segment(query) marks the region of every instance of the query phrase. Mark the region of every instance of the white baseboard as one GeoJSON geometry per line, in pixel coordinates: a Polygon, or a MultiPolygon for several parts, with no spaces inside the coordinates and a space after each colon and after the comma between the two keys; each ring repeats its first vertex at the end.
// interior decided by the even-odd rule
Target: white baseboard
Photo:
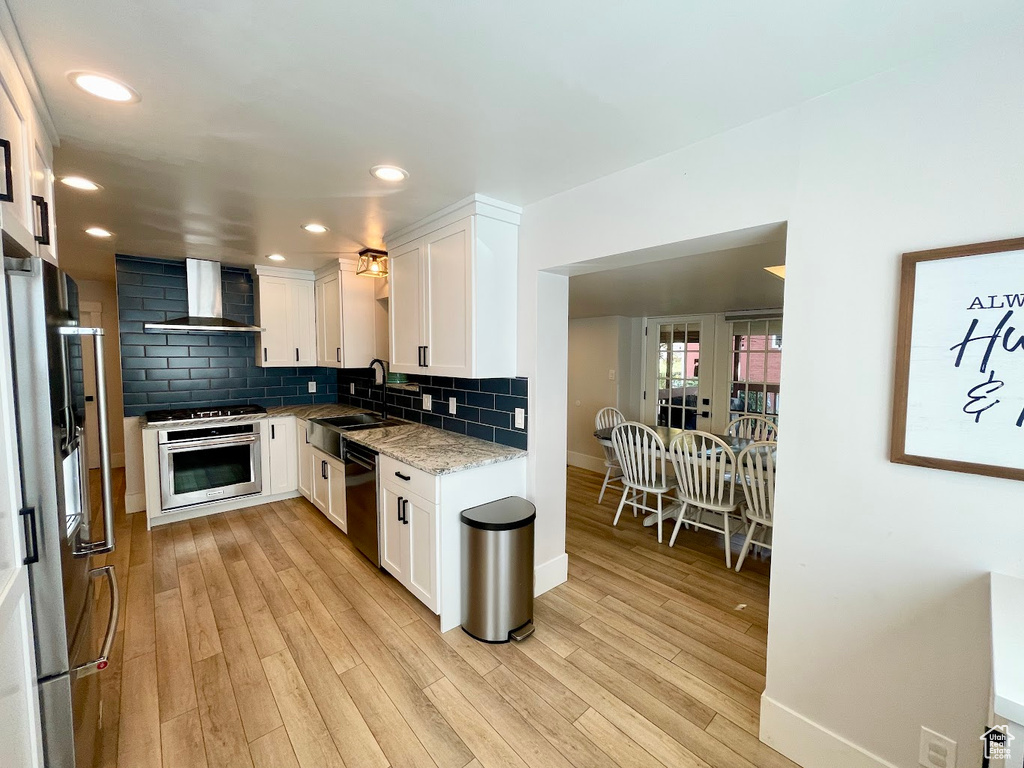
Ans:
{"type": "Polygon", "coordinates": [[[606,471],[603,457],[597,457],[577,452],[568,451],[567,454],[567,462],[569,465],[593,471],[603,475],[606,471]]]}
{"type": "Polygon", "coordinates": [[[566,581],[567,577],[568,555],[564,553],[535,568],[534,595],[538,596],[566,581]]]}
{"type": "Polygon", "coordinates": [[[130,514],[140,512],[144,512],[146,508],[146,496],[145,492],[139,492],[135,493],[125,493],[125,504],[126,512],[130,514]]]}
{"type": "Polygon", "coordinates": [[[804,768],[897,768],[899,767],[873,754],[763,694],[761,698],[760,717],[760,740],[804,768]]]}

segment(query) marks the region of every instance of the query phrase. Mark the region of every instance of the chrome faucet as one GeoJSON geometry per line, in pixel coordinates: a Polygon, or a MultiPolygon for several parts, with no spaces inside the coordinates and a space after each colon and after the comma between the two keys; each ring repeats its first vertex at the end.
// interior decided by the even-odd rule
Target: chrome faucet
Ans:
{"type": "Polygon", "coordinates": [[[375,365],[379,365],[381,372],[381,409],[380,414],[382,421],[387,419],[387,407],[386,403],[387,389],[387,364],[382,360],[376,358],[370,361],[369,368],[371,371],[375,365]]]}

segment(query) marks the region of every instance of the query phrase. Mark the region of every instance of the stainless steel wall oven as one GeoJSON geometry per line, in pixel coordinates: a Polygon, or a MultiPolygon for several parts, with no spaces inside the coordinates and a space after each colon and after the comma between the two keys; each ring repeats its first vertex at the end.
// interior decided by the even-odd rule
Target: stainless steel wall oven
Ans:
{"type": "Polygon", "coordinates": [[[170,511],[202,503],[230,499],[262,492],[260,433],[257,422],[204,427],[160,430],[158,434],[161,498],[161,511],[170,511]]]}

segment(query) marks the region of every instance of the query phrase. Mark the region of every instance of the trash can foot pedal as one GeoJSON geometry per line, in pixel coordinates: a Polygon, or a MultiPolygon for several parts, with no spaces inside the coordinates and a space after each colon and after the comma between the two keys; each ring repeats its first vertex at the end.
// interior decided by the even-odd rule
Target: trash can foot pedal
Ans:
{"type": "Polygon", "coordinates": [[[518,642],[524,640],[533,634],[536,628],[531,620],[521,627],[510,632],[509,635],[510,639],[518,642]]]}

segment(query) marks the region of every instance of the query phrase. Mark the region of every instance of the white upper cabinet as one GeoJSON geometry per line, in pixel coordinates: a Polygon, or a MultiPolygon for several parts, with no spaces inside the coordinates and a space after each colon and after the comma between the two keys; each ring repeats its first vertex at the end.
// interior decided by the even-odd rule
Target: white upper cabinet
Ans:
{"type": "Polygon", "coordinates": [[[324,367],[345,368],[365,368],[376,355],[376,337],[375,322],[376,300],[375,295],[378,279],[356,275],[354,262],[340,261],[316,271],[316,314],[317,364],[324,367]]]}
{"type": "Polygon", "coordinates": [[[29,252],[56,262],[52,160],[52,150],[55,134],[47,129],[51,125],[42,102],[33,100],[32,94],[38,91],[31,73],[19,67],[18,63],[24,56],[16,58],[10,45],[12,38],[18,44],[8,10],[3,6],[0,10],[0,75],[0,224],[5,232],[29,252]]]}
{"type": "Polygon", "coordinates": [[[390,286],[390,359],[392,371],[469,378],[513,377],[516,369],[517,250],[520,209],[477,195],[442,211],[420,223],[388,235],[390,286]]]}
{"type": "Polygon", "coordinates": [[[265,329],[260,333],[256,351],[257,364],[264,367],[304,367],[317,365],[316,346],[316,328],[314,314],[314,276],[311,272],[255,266],[255,295],[256,323],[265,329]]]}

